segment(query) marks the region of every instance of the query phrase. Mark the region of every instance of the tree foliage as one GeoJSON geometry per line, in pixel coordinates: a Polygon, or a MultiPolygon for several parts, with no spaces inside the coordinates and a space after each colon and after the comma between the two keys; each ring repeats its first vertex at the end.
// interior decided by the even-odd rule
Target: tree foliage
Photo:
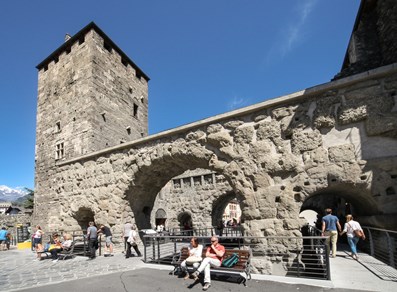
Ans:
{"type": "Polygon", "coordinates": [[[23,197],[26,199],[23,202],[23,207],[29,209],[33,209],[34,203],[34,190],[27,188],[24,189],[29,193],[23,197]]]}
{"type": "Polygon", "coordinates": [[[12,205],[15,206],[23,207],[27,209],[33,209],[34,201],[34,190],[27,188],[25,188],[25,190],[27,193],[27,194],[23,196],[12,202],[12,205]]]}

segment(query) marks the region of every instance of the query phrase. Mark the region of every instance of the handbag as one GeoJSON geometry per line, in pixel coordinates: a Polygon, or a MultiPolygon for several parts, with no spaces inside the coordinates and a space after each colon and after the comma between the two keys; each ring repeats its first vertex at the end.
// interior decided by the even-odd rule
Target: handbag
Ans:
{"type": "Polygon", "coordinates": [[[195,263],[200,263],[202,260],[202,258],[197,256],[189,256],[186,260],[186,264],[191,265],[193,265],[195,263]]]}
{"type": "Polygon", "coordinates": [[[358,230],[354,230],[354,235],[359,238],[363,238],[364,236],[363,232],[361,230],[357,229],[358,230]]]}
{"type": "MultiPolygon", "coordinates": [[[[362,231],[358,229],[354,230],[353,231],[354,235],[359,238],[361,239],[365,236],[364,235],[363,231],[362,231]]],[[[353,227],[348,223],[346,224],[348,224],[351,229],[353,227]]]]}

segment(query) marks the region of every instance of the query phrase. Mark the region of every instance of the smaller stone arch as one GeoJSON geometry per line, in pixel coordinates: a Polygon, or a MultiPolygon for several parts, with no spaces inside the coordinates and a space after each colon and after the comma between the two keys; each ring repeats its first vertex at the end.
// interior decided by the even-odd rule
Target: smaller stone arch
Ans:
{"type": "Polygon", "coordinates": [[[180,225],[183,230],[191,230],[193,227],[193,223],[191,213],[186,211],[179,214],[178,213],[177,219],[180,225]]]}
{"type": "Polygon", "coordinates": [[[161,208],[158,208],[155,214],[155,223],[156,227],[162,225],[164,227],[166,226],[167,214],[165,210],[161,208]]]}
{"type": "Polygon", "coordinates": [[[342,226],[345,224],[345,216],[351,213],[354,217],[358,218],[361,225],[371,224],[373,219],[381,213],[379,206],[372,196],[370,191],[362,186],[356,186],[352,184],[344,183],[340,183],[338,184],[326,187],[311,194],[306,197],[301,207],[300,212],[309,209],[316,211],[318,214],[318,219],[316,223],[316,228],[321,228],[321,219],[325,214],[325,208],[331,208],[333,212],[339,219],[342,226]]]}
{"type": "Polygon", "coordinates": [[[92,210],[91,208],[85,207],[80,207],[73,215],[73,217],[77,222],[81,229],[81,230],[85,230],[88,228],[89,224],[90,220],[91,221],[95,222],[95,214],[92,210]]]}
{"type": "Polygon", "coordinates": [[[211,217],[212,222],[212,226],[217,226],[219,223],[223,218],[223,214],[225,209],[229,202],[230,202],[234,199],[236,199],[240,202],[241,202],[241,198],[233,191],[229,191],[225,193],[220,195],[217,200],[214,201],[212,207],[212,219],[211,217]]]}

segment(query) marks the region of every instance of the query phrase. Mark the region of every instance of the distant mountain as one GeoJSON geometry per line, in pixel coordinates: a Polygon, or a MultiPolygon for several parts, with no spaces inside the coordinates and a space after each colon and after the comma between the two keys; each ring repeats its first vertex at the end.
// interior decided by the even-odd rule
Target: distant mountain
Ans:
{"type": "Polygon", "coordinates": [[[23,187],[11,188],[9,187],[4,185],[0,185],[0,202],[11,202],[15,201],[24,196],[28,193],[23,187]]]}

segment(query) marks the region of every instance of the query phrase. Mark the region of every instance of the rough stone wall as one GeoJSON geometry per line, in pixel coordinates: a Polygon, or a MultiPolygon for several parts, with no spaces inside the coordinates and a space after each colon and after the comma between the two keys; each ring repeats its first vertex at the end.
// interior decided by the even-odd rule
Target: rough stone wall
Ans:
{"type": "Polygon", "coordinates": [[[119,144],[121,141],[125,142],[147,136],[148,132],[148,84],[144,77],[139,77],[134,68],[126,64],[118,53],[113,49],[109,52],[103,45],[104,41],[102,37],[93,31],[92,40],[94,44],[94,48],[92,52],[92,72],[93,76],[92,97],[94,106],[91,123],[96,127],[92,131],[94,143],[93,144],[97,146],[95,150],[101,149],[119,144]],[[134,105],[136,113],[134,114],[134,105]]]}
{"type": "Polygon", "coordinates": [[[167,230],[181,227],[182,223],[179,217],[184,213],[190,214],[194,228],[202,228],[214,226],[222,219],[223,212],[226,206],[231,200],[235,198],[235,194],[228,183],[223,176],[207,171],[198,170],[196,171],[187,171],[182,175],[174,178],[163,187],[156,198],[151,216],[151,226],[155,229],[155,214],[157,210],[161,208],[166,212],[167,218],[165,226],[167,230]]]}
{"type": "MultiPolygon", "coordinates": [[[[323,192],[337,194],[353,203],[360,214],[376,218],[377,224],[383,227],[396,221],[389,220],[394,213],[388,205],[396,206],[396,165],[390,162],[397,157],[395,96],[397,76],[393,70],[388,76],[360,79],[343,87],[330,85],[326,91],[310,92],[283,102],[260,106],[248,113],[231,115],[213,122],[204,121],[186,130],[177,129],[163,137],[128,143],[112,150],[70,162],[60,163],[55,173],[50,176],[51,185],[38,195],[50,218],[39,221],[50,229],[79,229],[78,218],[80,210],[91,210],[94,220],[112,225],[116,233],[120,232],[122,222],[133,220],[140,228],[149,228],[155,199],[160,190],[174,177],[189,169],[205,168],[224,176],[234,193],[241,201],[244,225],[248,235],[297,235],[302,223],[298,219],[302,204],[307,198],[323,192]],[[383,128],[376,125],[385,124],[383,128]]],[[[195,202],[204,222],[211,222],[212,210],[206,196],[193,192],[187,195],[189,200],[195,202]]],[[[176,194],[167,199],[176,209],[190,206],[176,194]]]]}

